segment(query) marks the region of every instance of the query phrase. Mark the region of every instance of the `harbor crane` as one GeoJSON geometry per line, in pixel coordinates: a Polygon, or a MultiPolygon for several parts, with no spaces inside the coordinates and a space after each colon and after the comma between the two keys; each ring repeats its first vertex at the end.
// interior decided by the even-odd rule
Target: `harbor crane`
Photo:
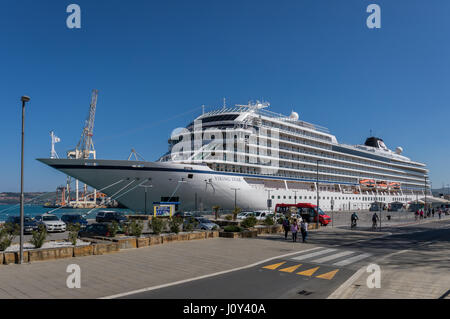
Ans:
{"type": "Polygon", "coordinates": [[[98,90],[93,89],[90,106],[89,113],[82,131],[81,137],[75,149],[68,152],[67,157],[71,159],[89,159],[91,154],[95,160],[96,154],[93,142],[93,133],[95,117],[97,100],[98,94],[98,90]]]}
{"type": "MultiPolygon", "coordinates": [[[[67,152],[67,158],[72,159],[89,159],[92,154],[93,159],[96,159],[96,153],[93,141],[93,133],[98,93],[98,90],[94,89],[92,93],[90,105],[89,112],[84,125],[81,135],[81,137],[75,149],[71,150],[67,152]]],[[[78,187],[79,181],[75,179],[76,185],[76,205],[79,206],[80,205],[78,187]]],[[[87,201],[87,185],[84,185],[84,203],[86,207],[87,201]]],[[[96,190],[94,190],[94,206],[96,203],[96,199],[97,197],[96,190]]],[[[70,177],[68,177],[68,189],[70,184],[70,177]]]]}

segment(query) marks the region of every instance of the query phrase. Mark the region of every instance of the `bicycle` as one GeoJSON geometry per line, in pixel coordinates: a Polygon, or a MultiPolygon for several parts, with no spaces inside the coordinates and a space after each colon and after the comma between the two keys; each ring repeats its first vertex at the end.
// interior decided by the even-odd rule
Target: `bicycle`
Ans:
{"type": "Polygon", "coordinates": [[[351,223],[351,229],[356,228],[357,224],[356,220],[352,220],[351,223]]]}

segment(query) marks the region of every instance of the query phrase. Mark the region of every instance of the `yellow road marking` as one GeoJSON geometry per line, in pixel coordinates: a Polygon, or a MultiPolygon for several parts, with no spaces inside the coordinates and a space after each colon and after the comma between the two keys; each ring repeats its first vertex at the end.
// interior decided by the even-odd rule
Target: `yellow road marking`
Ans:
{"type": "Polygon", "coordinates": [[[296,273],[299,275],[310,276],[311,276],[320,268],[318,267],[317,267],[304,271],[296,273]]]}
{"type": "Polygon", "coordinates": [[[301,266],[301,264],[300,264],[298,265],[297,265],[281,269],[279,271],[291,273],[295,271],[295,270],[301,266]]]}
{"type": "Polygon", "coordinates": [[[336,270],[330,272],[317,276],[316,277],[316,278],[320,278],[324,279],[331,280],[339,270],[340,269],[336,269],[336,270]]]}
{"type": "Polygon", "coordinates": [[[278,268],[280,266],[284,264],[286,262],[282,262],[280,263],[274,264],[263,267],[262,268],[273,270],[278,268]]]}

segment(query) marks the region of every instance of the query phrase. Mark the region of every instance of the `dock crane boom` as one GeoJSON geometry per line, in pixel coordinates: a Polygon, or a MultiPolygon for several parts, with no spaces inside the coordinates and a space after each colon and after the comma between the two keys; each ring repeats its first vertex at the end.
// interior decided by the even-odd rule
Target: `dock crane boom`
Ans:
{"type": "Polygon", "coordinates": [[[82,131],[81,137],[75,149],[68,152],[68,158],[73,158],[78,159],[82,158],[84,159],[88,159],[92,153],[94,159],[96,158],[96,154],[93,142],[93,133],[95,117],[97,101],[98,94],[98,90],[94,89],[92,92],[91,102],[90,104],[89,113],[82,131]]]}
{"type": "MultiPolygon", "coordinates": [[[[81,135],[81,137],[75,149],[67,152],[67,158],[72,159],[89,159],[92,153],[93,159],[96,159],[96,152],[94,146],[93,139],[93,133],[98,93],[98,90],[94,89],[92,92],[91,100],[90,104],[89,113],[86,119],[81,135]]],[[[78,180],[76,180],[76,205],[80,205],[79,197],[78,184],[78,180]]],[[[86,204],[87,185],[84,185],[84,194],[83,196],[86,204]]],[[[67,186],[68,190],[68,194],[70,194],[70,177],[68,177],[67,186]]],[[[95,205],[97,195],[94,189],[94,203],[95,205]]]]}

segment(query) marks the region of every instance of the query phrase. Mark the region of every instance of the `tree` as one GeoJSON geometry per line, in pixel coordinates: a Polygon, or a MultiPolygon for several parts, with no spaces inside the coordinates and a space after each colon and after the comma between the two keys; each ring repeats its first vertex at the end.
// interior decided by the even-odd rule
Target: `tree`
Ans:
{"type": "Polygon", "coordinates": [[[219,213],[218,215],[218,213],[220,209],[220,206],[216,205],[212,207],[213,210],[215,214],[215,219],[217,220],[218,218],[219,213]]]}
{"type": "Polygon", "coordinates": [[[235,221],[237,219],[237,215],[241,212],[241,208],[237,207],[233,210],[233,220],[235,221]]]}

